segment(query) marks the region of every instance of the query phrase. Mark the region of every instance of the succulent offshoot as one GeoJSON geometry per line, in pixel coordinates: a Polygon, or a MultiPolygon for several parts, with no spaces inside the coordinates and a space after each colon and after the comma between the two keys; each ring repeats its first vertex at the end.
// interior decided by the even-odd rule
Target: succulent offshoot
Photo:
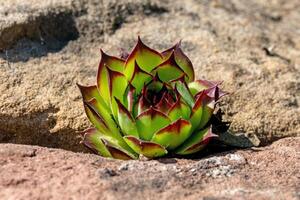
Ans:
{"type": "Polygon", "coordinates": [[[110,56],[101,51],[101,59],[98,70],[96,85],[88,86],[78,85],[82,94],[86,114],[93,126],[83,132],[83,144],[101,156],[119,159],[138,159],[140,155],[150,158],[165,156],[169,153],[181,155],[193,154],[203,149],[209,142],[212,137],[217,137],[212,132],[210,121],[217,102],[225,93],[219,87],[220,83],[206,80],[196,80],[192,63],[182,50],[179,43],[160,53],[148,47],[138,38],[137,43],[131,53],[121,58],[110,56]]]}

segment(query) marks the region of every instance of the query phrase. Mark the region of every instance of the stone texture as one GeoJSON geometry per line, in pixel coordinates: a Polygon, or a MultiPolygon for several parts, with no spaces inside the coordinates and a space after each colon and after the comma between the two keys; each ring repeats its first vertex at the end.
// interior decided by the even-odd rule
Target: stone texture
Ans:
{"type": "Polygon", "coordinates": [[[236,134],[256,134],[265,144],[286,136],[296,136],[300,134],[300,110],[299,106],[300,96],[300,42],[299,31],[300,25],[299,0],[285,1],[276,0],[271,2],[226,0],[203,1],[191,0],[183,1],[127,0],[120,1],[72,0],[22,1],[18,0],[8,1],[0,0],[0,7],[0,87],[0,142],[32,144],[50,147],[57,147],[75,151],[85,151],[79,143],[78,133],[89,126],[83,111],[80,95],[75,83],[91,84],[95,82],[100,47],[110,54],[118,55],[121,47],[128,51],[132,47],[138,35],[150,46],[163,50],[182,38],[183,48],[194,64],[198,78],[203,77],[214,80],[224,80],[224,89],[233,93],[221,102],[220,106],[224,113],[224,119],[231,122],[230,131],[236,134]]]}
{"type": "Polygon", "coordinates": [[[193,200],[224,199],[228,200],[233,199],[282,199],[297,200],[300,196],[300,155],[300,137],[282,139],[269,146],[254,149],[230,151],[213,155],[200,159],[189,160],[168,158],[150,161],[122,161],[106,159],[90,154],[74,153],[69,151],[32,146],[5,144],[0,144],[0,195],[2,199],[12,200],[27,199],[102,199],[118,199],[122,200],[137,199],[180,199],[193,200]]]}

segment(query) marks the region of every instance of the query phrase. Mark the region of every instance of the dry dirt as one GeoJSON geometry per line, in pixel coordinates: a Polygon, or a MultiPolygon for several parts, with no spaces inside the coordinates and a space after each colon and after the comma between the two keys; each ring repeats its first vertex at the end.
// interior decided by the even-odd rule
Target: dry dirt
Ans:
{"type": "Polygon", "coordinates": [[[120,161],[101,158],[95,155],[69,152],[62,150],[32,146],[5,144],[0,144],[0,191],[1,199],[9,200],[22,199],[72,199],[105,200],[114,199],[118,200],[147,199],[226,200],[236,199],[275,200],[298,200],[300,196],[300,137],[282,139],[267,147],[245,150],[231,151],[200,159],[189,160],[183,159],[165,159],[153,161],[120,161]]]}
{"type": "Polygon", "coordinates": [[[257,136],[265,147],[254,150],[239,151],[220,154],[201,160],[166,159],[161,161],[125,162],[107,160],[91,155],[37,147],[4,144],[0,145],[0,195],[8,199],[57,199],[61,195],[67,199],[113,199],[168,198],[178,199],[186,197],[193,199],[272,199],[299,199],[300,78],[300,2],[296,0],[248,1],[236,0],[47,0],[0,0],[0,143],[15,143],[57,148],[79,152],[87,152],[80,143],[79,133],[90,125],[84,114],[80,93],[75,83],[90,84],[95,82],[97,68],[100,57],[99,48],[112,55],[119,55],[121,48],[128,51],[133,47],[138,35],[151,47],[161,50],[168,48],[182,38],[183,49],[193,62],[197,77],[224,81],[223,88],[232,93],[220,102],[224,120],[231,123],[229,131],[242,137],[257,136]],[[234,158],[240,159],[231,165],[230,156],[234,158]],[[128,165],[127,170],[117,168],[128,165]],[[279,139],[275,144],[267,146],[279,139]]]}

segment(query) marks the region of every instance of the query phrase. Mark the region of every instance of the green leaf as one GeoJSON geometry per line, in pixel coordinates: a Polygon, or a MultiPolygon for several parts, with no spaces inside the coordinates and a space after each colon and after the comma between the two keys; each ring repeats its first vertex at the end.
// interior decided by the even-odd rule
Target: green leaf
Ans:
{"type": "Polygon", "coordinates": [[[138,137],[139,137],[135,122],[128,110],[126,109],[118,99],[115,99],[117,103],[118,107],[118,119],[119,125],[123,133],[127,135],[132,135],[138,137]]]}
{"type": "Polygon", "coordinates": [[[131,84],[136,88],[136,92],[139,94],[141,91],[144,85],[145,85],[151,81],[153,77],[152,76],[152,75],[147,72],[143,71],[138,65],[135,61],[135,66],[133,75],[130,81],[131,84]]]}
{"type": "MultiPolygon", "coordinates": [[[[130,153],[124,149],[119,148],[121,147],[116,146],[108,141],[104,139],[102,139],[103,142],[113,158],[117,159],[126,160],[137,159],[138,157],[138,156],[134,151],[134,154],[130,153]]],[[[127,147],[129,148],[133,151],[129,146],[127,147]]],[[[126,144],[127,146],[127,143],[126,144]]]]}
{"type": "Polygon", "coordinates": [[[109,76],[109,90],[111,102],[110,101],[111,105],[112,112],[114,116],[117,116],[117,112],[118,112],[117,108],[117,104],[114,97],[115,97],[120,100],[122,100],[122,103],[124,103],[124,97],[128,84],[128,82],[126,78],[122,73],[116,71],[110,70],[112,69],[107,68],[109,76]]]}
{"type": "Polygon", "coordinates": [[[177,64],[174,57],[174,52],[173,52],[168,59],[156,67],[151,71],[151,74],[158,74],[159,77],[162,81],[167,82],[178,78],[185,74],[184,72],[177,64]]]}
{"type": "Polygon", "coordinates": [[[123,73],[125,65],[125,60],[112,56],[105,54],[102,50],[101,48],[100,52],[101,50],[101,60],[99,65],[105,65],[109,67],[111,69],[115,71],[117,71],[121,73],[123,73]]]}
{"type": "Polygon", "coordinates": [[[172,104],[167,100],[171,98],[169,93],[168,92],[164,92],[160,100],[155,106],[156,109],[166,114],[167,114],[170,109],[171,109],[172,105],[172,104]]]}
{"type": "Polygon", "coordinates": [[[140,138],[144,140],[150,140],[155,132],[167,125],[171,122],[169,118],[164,114],[161,112],[157,110],[152,107],[149,108],[149,109],[143,112],[137,116],[136,122],[140,138]]]}
{"type": "Polygon", "coordinates": [[[220,98],[228,94],[228,93],[220,89],[219,86],[222,82],[218,82],[210,81],[202,79],[198,79],[200,80],[197,80],[188,84],[188,88],[189,88],[193,96],[199,93],[204,90],[209,90],[209,96],[210,96],[216,99],[214,100],[216,101],[220,98]]]}
{"type": "Polygon", "coordinates": [[[94,98],[100,103],[104,110],[105,109],[108,113],[110,110],[108,106],[105,102],[101,95],[100,94],[98,89],[96,85],[88,86],[83,86],[77,83],[77,87],[78,86],[80,90],[84,101],[89,101],[94,98]]]}
{"type": "Polygon", "coordinates": [[[83,138],[82,143],[93,151],[104,157],[112,157],[112,156],[109,151],[106,147],[104,143],[102,142],[101,137],[101,133],[95,128],[89,128],[83,132],[83,138]]]}
{"type": "Polygon", "coordinates": [[[213,114],[214,108],[210,107],[212,106],[207,105],[203,107],[202,116],[201,115],[201,120],[197,128],[197,129],[201,129],[206,126],[206,125],[209,121],[211,118],[213,114]]]}
{"type": "Polygon", "coordinates": [[[202,113],[201,119],[199,123],[196,128],[198,131],[198,129],[202,129],[208,122],[213,114],[213,113],[215,106],[216,100],[215,102],[216,96],[216,92],[219,90],[215,87],[214,87],[204,90],[203,91],[196,95],[195,95],[198,100],[201,101],[202,113]]]}
{"type": "Polygon", "coordinates": [[[104,101],[105,101],[107,105],[110,105],[111,96],[110,95],[109,81],[109,77],[108,70],[105,64],[102,64],[100,63],[98,70],[97,80],[97,84],[100,95],[101,96],[102,96],[104,101]]]}
{"type": "Polygon", "coordinates": [[[112,118],[111,115],[111,113],[107,112],[107,111],[96,99],[92,99],[89,101],[85,101],[85,105],[90,109],[92,113],[91,114],[96,116],[96,118],[99,117],[104,122],[105,126],[108,130],[106,131],[111,132],[118,133],[119,131],[115,122],[112,118]]]}
{"type": "Polygon", "coordinates": [[[121,59],[111,56],[110,56],[106,54],[101,50],[101,60],[98,68],[97,77],[97,84],[100,94],[103,98],[103,99],[108,106],[110,101],[109,84],[109,80],[107,68],[108,67],[113,70],[119,72],[123,74],[125,61],[121,59]]]}
{"type": "Polygon", "coordinates": [[[211,131],[211,127],[206,127],[208,128],[198,131],[194,132],[191,137],[190,137],[176,150],[176,154],[183,155],[195,153],[203,149],[209,142],[212,137],[217,137],[217,135],[213,134],[211,131]]]}
{"type": "Polygon", "coordinates": [[[201,121],[203,110],[203,104],[202,100],[203,100],[201,96],[199,96],[196,101],[192,109],[192,112],[190,117],[190,121],[192,125],[192,131],[193,131],[198,128],[201,121]]]}
{"type": "Polygon", "coordinates": [[[159,144],[147,141],[144,141],[137,138],[133,136],[124,136],[124,138],[127,143],[136,153],[144,155],[146,157],[150,158],[159,157],[163,156],[167,154],[167,150],[159,144]]]}
{"type": "Polygon", "coordinates": [[[84,106],[86,114],[88,118],[93,125],[95,127],[101,132],[109,133],[109,131],[110,131],[108,126],[104,120],[101,115],[98,114],[95,110],[90,104],[90,103],[85,102],[84,106]]]}
{"type": "Polygon", "coordinates": [[[182,98],[178,98],[176,102],[171,108],[168,113],[168,115],[172,122],[178,120],[176,119],[182,118],[186,120],[189,120],[191,113],[191,108],[185,103],[180,99],[182,98]]]}
{"type": "Polygon", "coordinates": [[[189,121],[180,118],[180,119],[161,129],[154,134],[153,137],[151,141],[159,144],[163,146],[169,150],[173,150],[174,149],[180,145],[191,135],[191,131],[190,131],[192,126],[189,121]]]}
{"type": "Polygon", "coordinates": [[[125,64],[125,69],[124,73],[128,80],[132,80],[131,79],[134,73],[135,63],[136,62],[137,62],[141,69],[149,73],[151,70],[162,62],[162,56],[156,51],[150,48],[143,43],[139,37],[136,45],[128,57],[125,64]]]}
{"type": "Polygon", "coordinates": [[[188,77],[188,82],[192,82],[194,80],[195,76],[193,67],[192,63],[188,57],[184,54],[180,47],[181,43],[180,41],[179,43],[178,43],[169,49],[168,49],[161,53],[164,59],[166,59],[174,52],[176,62],[185,73],[188,77]]]}
{"type": "Polygon", "coordinates": [[[183,76],[181,77],[176,80],[175,80],[171,82],[175,84],[175,87],[178,92],[187,104],[192,108],[194,106],[195,102],[193,95],[191,94],[187,86],[183,76]]]}
{"type": "Polygon", "coordinates": [[[125,92],[125,94],[123,98],[124,99],[123,102],[125,102],[124,105],[128,105],[126,107],[130,113],[133,113],[134,106],[136,99],[136,95],[135,88],[129,83],[125,92]]]}
{"type": "Polygon", "coordinates": [[[153,76],[153,78],[146,86],[147,89],[154,92],[158,93],[162,89],[164,85],[162,81],[160,79],[157,73],[153,76]]]}
{"type": "Polygon", "coordinates": [[[206,84],[202,84],[202,81],[201,83],[198,79],[197,81],[192,82],[188,84],[188,88],[190,89],[191,93],[193,96],[202,91],[208,88],[206,84]]]}
{"type": "Polygon", "coordinates": [[[92,99],[92,100],[88,102],[84,102],[85,108],[86,113],[89,119],[96,129],[103,134],[103,138],[118,147],[124,151],[132,157],[136,156],[135,155],[134,151],[130,148],[124,140],[119,130],[116,126],[112,119],[109,121],[105,121],[101,115],[101,114],[97,112],[97,110],[96,106],[98,105],[95,99],[92,99]]]}

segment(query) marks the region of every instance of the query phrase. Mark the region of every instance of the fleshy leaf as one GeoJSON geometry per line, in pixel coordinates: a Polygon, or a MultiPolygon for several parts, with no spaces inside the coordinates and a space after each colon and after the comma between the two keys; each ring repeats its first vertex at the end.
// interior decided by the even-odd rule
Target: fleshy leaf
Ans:
{"type": "Polygon", "coordinates": [[[183,155],[195,153],[203,149],[208,143],[212,137],[217,137],[217,135],[213,134],[211,130],[211,127],[206,127],[208,128],[198,131],[194,132],[191,137],[190,137],[176,150],[176,154],[183,155]]]}
{"type": "Polygon", "coordinates": [[[175,60],[176,62],[185,73],[188,77],[188,82],[192,82],[194,79],[195,78],[193,66],[190,60],[183,52],[180,47],[181,43],[180,41],[179,43],[178,43],[169,49],[166,50],[161,53],[163,55],[164,59],[167,59],[172,53],[174,50],[175,60]]]}
{"type": "Polygon", "coordinates": [[[202,129],[208,122],[213,114],[213,113],[215,106],[216,100],[215,102],[216,96],[216,91],[218,91],[218,89],[217,87],[214,87],[204,90],[198,94],[196,95],[195,95],[197,99],[200,99],[202,107],[202,114],[201,119],[199,123],[196,128],[197,129],[202,129]]]}
{"type": "Polygon", "coordinates": [[[138,103],[136,104],[137,106],[137,112],[136,110],[137,115],[141,115],[140,114],[148,109],[149,109],[150,105],[150,103],[146,98],[144,93],[144,91],[138,100],[138,103]]]}
{"type": "Polygon", "coordinates": [[[109,128],[104,120],[95,110],[90,104],[90,103],[85,102],[84,106],[86,114],[90,121],[93,125],[95,127],[101,132],[107,133],[109,132],[109,128]]]}
{"type": "Polygon", "coordinates": [[[121,59],[120,58],[108,55],[107,54],[102,51],[104,50],[100,50],[101,52],[101,58],[100,65],[103,64],[101,65],[105,64],[106,65],[111,69],[115,71],[117,71],[123,73],[124,70],[125,60],[121,59]]]}
{"type": "Polygon", "coordinates": [[[206,89],[213,88],[216,90],[215,93],[216,101],[220,98],[229,93],[225,92],[219,88],[219,85],[223,82],[215,82],[202,79],[198,79],[200,80],[197,80],[188,84],[188,88],[189,88],[193,96],[200,92],[206,89]]]}
{"type": "Polygon", "coordinates": [[[191,110],[189,106],[180,99],[182,98],[178,98],[176,102],[169,111],[168,114],[169,118],[173,121],[175,121],[180,118],[187,120],[190,118],[191,110]]]}
{"type": "Polygon", "coordinates": [[[98,89],[96,85],[88,86],[83,86],[77,83],[77,87],[78,86],[80,90],[84,101],[89,101],[94,98],[95,98],[100,105],[108,112],[110,111],[109,107],[108,106],[105,102],[101,95],[100,94],[98,89]]]}
{"type": "Polygon", "coordinates": [[[135,63],[136,61],[140,67],[140,68],[149,73],[155,67],[161,63],[163,59],[161,55],[156,51],[150,48],[143,43],[139,37],[138,36],[138,41],[136,45],[128,57],[125,64],[125,68],[124,73],[128,80],[132,80],[131,79],[134,73],[135,63]]]}
{"type": "Polygon", "coordinates": [[[192,126],[190,122],[181,118],[176,121],[161,129],[154,134],[152,139],[151,141],[155,142],[163,146],[167,149],[169,150],[173,150],[174,149],[180,145],[191,135],[191,131],[190,131],[192,126]]]}
{"type": "Polygon", "coordinates": [[[109,79],[108,75],[107,66],[111,69],[115,71],[122,72],[124,71],[124,67],[125,61],[121,59],[111,56],[110,56],[106,54],[101,50],[101,60],[98,68],[97,77],[97,84],[100,94],[103,98],[105,102],[109,105],[110,98],[109,91],[109,79]]]}
{"type": "Polygon", "coordinates": [[[109,142],[122,149],[128,154],[132,156],[134,156],[135,153],[133,151],[127,144],[122,137],[121,134],[118,129],[114,123],[112,119],[110,120],[112,121],[105,121],[101,115],[97,112],[96,105],[96,101],[97,100],[93,99],[89,102],[85,102],[85,110],[88,117],[90,121],[95,127],[97,130],[103,134],[102,138],[103,138],[109,141],[109,142]]]}
{"type": "Polygon", "coordinates": [[[143,112],[137,116],[136,122],[140,138],[144,140],[150,140],[155,132],[167,125],[171,122],[169,118],[164,114],[161,112],[157,110],[152,107],[149,108],[149,109],[143,112]]]}
{"type": "Polygon", "coordinates": [[[202,99],[203,101],[203,94],[202,96],[198,96],[198,97],[192,109],[192,112],[190,117],[190,121],[192,125],[192,131],[194,131],[198,126],[199,128],[199,124],[200,124],[203,112],[203,104],[202,99]]]}
{"type": "Polygon", "coordinates": [[[165,148],[158,144],[153,142],[145,141],[139,139],[133,136],[124,136],[124,138],[127,143],[136,153],[144,155],[146,157],[150,158],[159,157],[163,156],[167,154],[167,150],[165,148]]]}
{"type": "Polygon", "coordinates": [[[152,75],[147,72],[143,71],[138,65],[135,61],[135,66],[133,75],[130,81],[131,84],[136,88],[136,92],[139,94],[143,87],[145,85],[151,81],[152,79],[152,75]]]}
{"type": "Polygon", "coordinates": [[[175,84],[175,87],[176,89],[187,104],[192,108],[194,106],[195,102],[194,98],[190,92],[188,87],[187,86],[186,81],[185,83],[184,78],[183,76],[177,79],[172,81],[173,84],[175,84]]]}
{"type": "Polygon", "coordinates": [[[146,85],[147,89],[151,91],[158,92],[162,89],[164,85],[163,83],[158,76],[157,72],[153,77],[153,79],[146,85]]]}
{"type": "Polygon", "coordinates": [[[151,74],[155,74],[157,73],[160,79],[165,82],[176,79],[180,77],[184,74],[185,74],[183,70],[178,66],[175,60],[174,53],[175,52],[173,52],[168,59],[156,67],[151,71],[151,74]]]}
{"type": "Polygon", "coordinates": [[[164,113],[169,113],[167,112],[171,109],[172,105],[168,100],[169,98],[169,94],[166,92],[165,92],[158,103],[155,106],[156,109],[164,113]]]}
{"type": "MultiPolygon", "coordinates": [[[[112,112],[114,116],[117,116],[117,105],[114,98],[115,97],[120,100],[124,101],[123,95],[124,95],[128,85],[128,82],[126,78],[122,73],[116,71],[110,70],[112,69],[107,68],[109,76],[109,90],[111,102],[111,106],[112,112]]],[[[123,103],[125,102],[121,102],[123,103]]]]}
{"type": "Polygon", "coordinates": [[[118,119],[119,125],[123,133],[127,135],[132,135],[138,137],[138,133],[135,122],[128,110],[126,109],[118,99],[115,99],[117,103],[118,107],[118,119]]]}
{"type": "Polygon", "coordinates": [[[135,93],[135,88],[129,83],[128,85],[123,99],[125,100],[122,100],[126,103],[124,104],[127,105],[127,108],[130,113],[133,113],[134,104],[136,100],[135,97],[136,99],[135,95],[136,91],[135,93]]]}
{"type": "Polygon", "coordinates": [[[101,133],[95,128],[87,128],[83,133],[83,138],[82,143],[93,151],[104,157],[112,157],[112,156],[109,151],[106,147],[104,143],[102,142],[101,137],[101,133]]]}
{"type": "MultiPolygon", "coordinates": [[[[113,158],[117,159],[126,160],[137,159],[138,157],[138,156],[134,151],[134,154],[132,154],[127,151],[125,151],[125,149],[118,147],[114,145],[108,141],[104,139],[102,139],[102,141],[105,145],[108,150],[113,158]]],[[[124,139],[124,141],[126,144],[127,146],[127,144],[124,139]]],[[[128,148],[130,148],[129,145],[128,148]]]]}
{"type": "Polygon", "coordinates": [[[97,117],[99,116],[101,120],[105,123],[105,127],[111,132],[118,133],[119,131],[113,119],[112,118],[110,113],[106,111],[100,103],[95,99],[91,99],[90,101],[85,101],[86,106],[88,106],[92,113],[94,115],[97,117]]]}

